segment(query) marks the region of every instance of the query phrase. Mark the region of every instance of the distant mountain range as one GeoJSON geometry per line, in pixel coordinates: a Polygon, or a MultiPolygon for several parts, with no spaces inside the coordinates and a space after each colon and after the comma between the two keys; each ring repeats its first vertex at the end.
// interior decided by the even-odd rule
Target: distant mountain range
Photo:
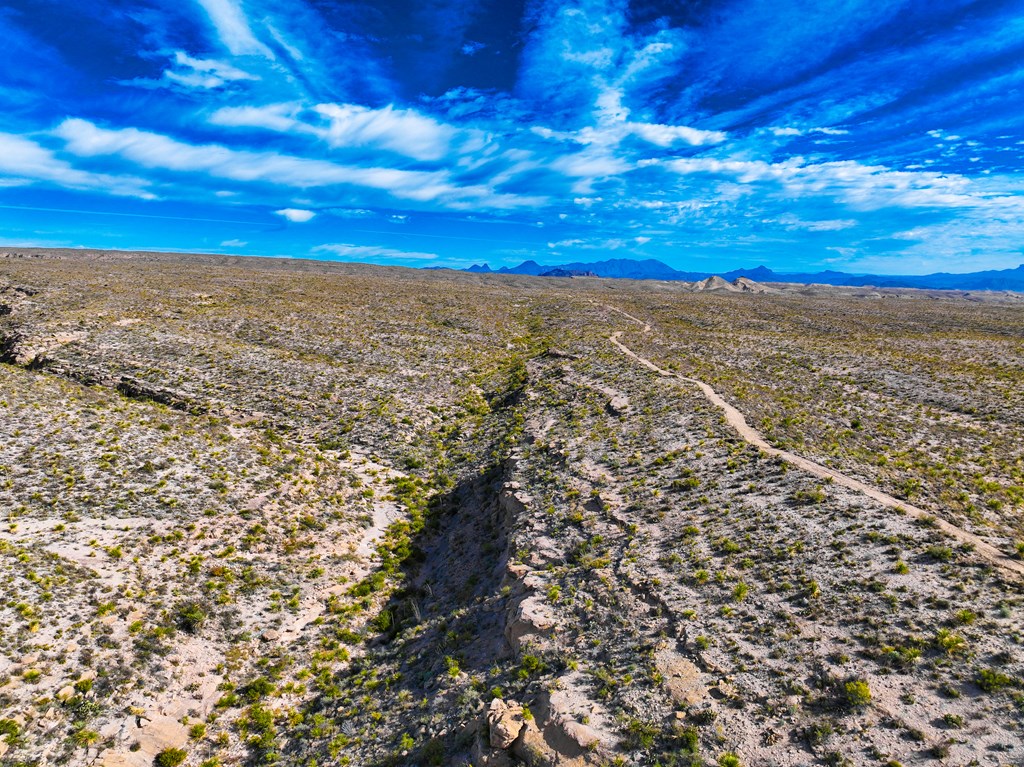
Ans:
{"type": "MultiPolygon", "coordinates": [[[[1024,264],[1014,269],[992,270],[960,274],[942,272],[928,275],[857,275],[831,270],[813,273],[777,273],[763,265],[750,269],[739,269],[716,274],[730,282],[741,277],[764,283],[826,284],[835,286],[967,290],[1024,291],[1024,264]]],[[[612,278],[670,280],[675,281],[702,281],[717,273],[679,271],[657,260],[611,259],[593,263],[572,263],[544,266],[530,259],[515,267],[503,267],[494,271],[486,264],[470,266],[466,271],[478,273],[491,273],[545,276],[594,276],[612,278]]]]}

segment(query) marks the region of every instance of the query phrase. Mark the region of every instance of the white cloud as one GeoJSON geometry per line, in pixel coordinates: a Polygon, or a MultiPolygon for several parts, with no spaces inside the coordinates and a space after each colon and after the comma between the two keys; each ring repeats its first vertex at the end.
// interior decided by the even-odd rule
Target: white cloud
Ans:
{"type": "Polygon", "coordinates": [[[325,211],[333,215],[341,218],[354,219],[358,219],[371,218],[377,215],[374,211],[365,209],[353,208],[332,208],[325,211]]]}
{"type": "Polygon", "coordinates": [[[452,127],[439,123],[412,110],[396,109],[390,105],[381,109],[373,109],[351,104],[321,104],[314,109],[328,119],[330,124],[324,135],[329,144],[336,147],[347,146],[377,146],[421,160],[435,160],[443,158],[456,131],[452,127]]]}
{"type": "Polygon", "coordinates": [[[3,179],[3,186],[20,185],[29,181],[44,181],[75,189],[99,190],[116,195],[155,199],[155,195],[145,189],[147,182],[138,178],[95,173],[78,169],[67,162],[56,157],[53,152],[28,139],[11,134],[0,133],[0,174],[6,174],[8,178],[3,179]]]}
{"type": "Polygon", "coordinates": [[[435,201],[458,210],[476,206],[503,209],[544,204],[545,198],[501,194],[481,184],[461,187],[451,181],[448,171],[415,171],[378,167],[359,167],[268,152],[236,150],[218,144],[194,145],[181,142],[164,135],[131,128],[107,130],[81,119],[67,119],[54,132],[66,141],[68,150],[81,156],[118,155],[145,167],[182,172],[205,172],[212,176],[242,182],[260,182],[306,189],[347,184],[380,190],[399,198],[420,201],[435,201]]]}
{"type": "Polygon", "coordinates": [[[220,247],[238,248],[246,246],[248,242],[237,239],[230,239],[232,240],[227,240],[220,243],[220,247]]]}
{"type": "Polygon", "coordinates": [[[325,103],[313,106],[311,118],[315,115],[315,120],[303,119],[303,106],[296,103],[284,103],[257,107],[228,107],[220,109],[209,118],[212,123],[231,127],[254,127],[281,132],[301,133],[316,136],[334,148],[377,147],[419,160],[432,161],[443,159],[448,153],[459,131],[411,109],[398,109],[391,105],[378,109],[352,104],[325,103]]]}
{"type": "Polygon", "coordinates": [[[217,32],[221,41],[232,54],[237,55],[256,54],[272,60],[275,58],[272,52],[256,38],[240,5],[236,0],[195,0],[205,10],[217,32]]]}
{"type": "Polygon", "coordinates": [[[829,127],[815,127],[803,129],[794,127],[786,126],[788,127],[769,127],[768,130],[774,135],[778,137],[801,136],[814,134],[833,135],[845,135],[850,134],[848,130],[829,127]]]}
{"type": "MultiPolygon", "coordinates": [[[[579,239],[569,239],[547,243],[548,249],[571,248],[577,248],[585,250],[615,250],[629,246],[629,241],[618,238],[604,240],[590,241],[579,239]]],[[[638,240],[650,238],[635,238],[638,240]]]]}
{"type": "Polygon", "coordinates": [[[623,173],[631,169],[632,165],[620,158],[601,149],[593,150],[588,149],[578,153],[562,156],[551,163],[551,167],[570,177],[591,179],[602,178],[623,173]]]}
{"type": "Polygon", "coordinates": [[[194,58],[179,50],[174,53],[174,61],[181,71],[165,70],[164,77],[167,81],[189,87],[211,89],[220,87],[231,81],[260,80],[258,77],[227,63],[211,59],[204,59],[194,58]]]}
{"type": "Polygon", "coordinates": [[[226,107],[218,110],[210,116],[209,121],[214,124],[229,127],[251,127],[283,132],[302,130],[306,128],[295,116],[301,108],[301,104],[293,103],[280,103],[258,107],[249,106],[237,107],[226,107]]]}
{"type": "Polygon", "coordinates": [[[849,219],[816,220],[812,221],[804,220],[792,214],[782,216],[775,220],[766,220],[765,223],[779,223],[788,231],[839,231],[857,226],[857,221],[849,219]]]}
{"type": "Polygon", "coordinates": [[[799,156],[777,163],[736,159],[685,158],[668,161],[665,166],[682,175],[705,173],[730,177],[743,184],[762,182],[777,182],[788,194],[801,196],[820,195],[829,196],[862,210],[873,210],[889,206],[913,208],[919,207],[960,208],[1001,206],[1020,207],[1020,199],[1010,197],[992,198],[972,184],[971,180],[961,175],[932,172],[896,171],[881,165],[865,165],[855,161],[838,161],[808,164],[799,156]]]}
{"type": "Polygon", "coordinates": [[[590,145],[595,144],[609,147],[620,143],[623,139],[632,134],[660,147],[668,147],[680,141],[693,146],[715,145],[724,141],[728,138],[727,132],[703,130],[690,127],[627,121],[628,110],[624,110],[619,113],[608,114],[613,111],[606,100],[601,116],[605,123],[597,127],[586,127],[578,131],[557,131],[541,126],[530,127],[532,133],[546,139],[590,145]]]}
{"type": "Polygon", "coordinates": [[[275,211],[275,214],[279,215],[292,222],[301,223],[307,222],[313,219],[317,214],[313,211],[302,209],[287,208],[275,211]]]}
{"type": "Polygon", "coordinates": [[[378,246],[364,246],[341,243],[318,245],[311,250],[315,253],[332,253],[337,256],[353,260],[387,259],[404,260],[434,260],[440,258],[437,254],[425,252],[407,251],[378,246]]]}
{"type": "Polygon", "coordinates": [[[665,147],[670,146],[678,141],[682,141],[692,146],[701,146],[721,143],[727,139],[727,133],[720,131],[701,130],[683,126],[674,126],[658,124],[633,122],[627,124],[632,132],[645,140],[658,146],[665,147]]]}

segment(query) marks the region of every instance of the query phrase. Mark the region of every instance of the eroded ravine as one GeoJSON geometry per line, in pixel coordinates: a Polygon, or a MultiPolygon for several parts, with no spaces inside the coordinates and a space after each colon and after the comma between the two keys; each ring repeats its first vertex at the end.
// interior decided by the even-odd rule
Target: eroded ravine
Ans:
{"type": "MultiPolygon", "coordinates": [[[[916,519],[927,519],[931,525],[948,536],[972,547],[976,555],[1003,570],[1024,578],[1024,563],[1012,558],[977,535],[936,517],[930,512],[901,500],[850,476],[791,452],[773,446],[755,429],[748,424],[742,413],[729,403],[709,385],[697,379],[686,377],[660,367],[648,359],[639,355],[619,340],[625,331],[616,331],[608,338],[611,343],[636,362],[661,376],[697,386],[707,400],[722,411],[728,424],[747,442],[770,456],[777,457],[806,472],[862,494],[884,505],[907,514],[916,519]]],[[[607,307],[642,326],[642,332],[649,333],[651,329],[649,324],[617,308],[607,307]]]]}

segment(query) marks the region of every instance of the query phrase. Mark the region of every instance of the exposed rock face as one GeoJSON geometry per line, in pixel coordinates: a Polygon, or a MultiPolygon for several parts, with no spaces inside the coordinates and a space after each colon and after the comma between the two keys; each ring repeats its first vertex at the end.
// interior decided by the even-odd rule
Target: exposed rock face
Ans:
{"type": "Polygon", "coordinates": [[[694,284],[693,290],[701,292],[710,291],[737,292],[740,289],[719,276],[715,275],[694,284]]]}
{"type": "Polygon", "coordinates": [[[695,705],[706,699],[707,691],[701,680],[701,672],[695,664],[673,651],[666,648],[658,651],[655,656],[655,667],[664,679],[665,686],[674,700],[678,703],[686,705],[695,705]]]}
{"type": "Polygon", "coordinates": [[[606,409],[614,415],[620,416],[624,415],[628,412],[630,403],[628,398],[624,395],[616,395],[611,397],[606,404],[606,409]]]}
{"type": "Polygon", "coordinates": [[[158,715],[150,719],[134,716],[127,717],[120,726],[115,737],[118,746],[101,753],[98,764],[102,767],[150,767],[159,752],[172,748],[182,748],[188,743],[188,729],[174,718],[158,715]],[[136,743],[138,748],[131,750],[136,743]]]}
{"type": "Polygon", "coordinates": [[[550,610],[539,596],[529,596],[521,601],[514,611],[506,627],[506,637],[510,645],[514,650],[518,651],[527,643],[549,633],[555,627],[555,620],[550,610]]]}
{"type": "Polygon", "coordinates": [[[741,292],[748,293],[762,293],[777,292],[776,290],[770,289],[765,286],[746,277],[739,277],[732,282],[732,285],[741,292]]]}
{"type": "Polygon", "coordinates": [[[492,748],[501,749],[508,749],[516,741],[526,724],[523,707],[515,702],[508,703],[496,697],[491,703],[487,713],[487,720],[490,744],[492,748]]]}

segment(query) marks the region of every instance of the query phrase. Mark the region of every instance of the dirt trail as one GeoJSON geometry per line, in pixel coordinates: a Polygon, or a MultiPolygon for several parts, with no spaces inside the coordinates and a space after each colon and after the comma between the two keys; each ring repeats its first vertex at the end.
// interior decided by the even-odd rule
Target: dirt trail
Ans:
{"type": "MultiPolygon", "coordinates": [[[[619,340],[624,331],[616,331],[608,338],[617,348],[643,366],[664,377],[668,377],[697,386],[708,400],[723,411],[727,422],[746,441],[769,455],[781,458],[792,465],[818,477],[830,480],[835,484],[859,492],[884,505],[904,512],[917,519],[928,518],[936,528],[948,536],[973,547],[976,555],[1006,571],[1024,578],[1024,563],[1009,556],[977,535],[936,517],[928,511],[902,501],[852,477],[793,453],[770,445],[759,432],[747,423],[742,413],[732,406],[711,387],[702,381],[680,375],[664,369],[632,351],[619,340]]],[[[650,325],[623,311],[612,307],[606,307],[632,320],[643,327],[642,333],[650,333],[650,325]]]]}

